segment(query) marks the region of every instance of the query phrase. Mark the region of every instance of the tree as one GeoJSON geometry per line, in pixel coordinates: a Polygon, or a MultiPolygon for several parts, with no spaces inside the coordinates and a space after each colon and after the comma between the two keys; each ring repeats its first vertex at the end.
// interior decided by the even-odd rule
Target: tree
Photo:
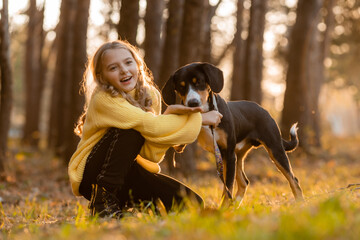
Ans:
{"type": "Polygon", "coordinates": [[[163,16],[164,4],[164,0],[147,0],[147,5],[145,19],[145,43],[144,41],[145,58],[144,59],[148,67],[152,72],[155,81],[158,81],[160,73],[161,60],[162,54],[162,39],[161,39],[163,16]]]}
{"type": "Polygon", "coordinates": [[[244,41],[241,36],[243,29],[243,15],[244,10],[243,6],[244,2],[243,0],[238,0],[237,3],[236,30],[232,44],[234,48],[233,59],[233,73],[232,77],[231,100],[239,100],[243,99],[250,100],[261,103],[262,97],[262,91],[261,87],[263,64],[263,47],[265,24],[265,15],[267,11],[267,1],[255,0],[251,1],[250,15],[247,39],[244,41]]]}
{"type": "Polygon", "coordinates": [[[304,0],[299,0],[296,13],[298,14],[290,36],[289,45],[288,60],[289,64],[286,79],[286,87],[284,101],[284,108],[282,113],[281,128],[283,133],[288,132],[292,124],[299,121],[299,133],[300,143],[302,147],[307,148],[307,142],[309,123],[309,99],[308,94],[309,84],[307,81],[307,77],[308,67],[307,62],[309,59],[311,39],[318,22],[316,21],[321,5],[321,0],[308,1],[304,0]]]}
{"type": "MultiPolygon", "coordinates": [[[[215,65],[217,65],[223,58],[224,57],[219,57],[221,58],[215,60],[212,55],[212,33],[213,35],[212,26],[212,20],[215,15],[218,8],[223,1],[219,0],[216,5],[212,6],[209,2],[210,1],[205,1],[204,6],[203,29],[203,33],[201,34],[202,48],[201,47],[202,53],[202,61],[211,63],[215,65]]],[[[227,52],[226,50],[223,52],[227,52]]]]}
{"type": "MultiPolygon", "coordinates": [[[[165,83],[173,73],[179,66],[180,45],[181,33],[183,17],[184,0],[170,0],[168,3],[168,9],[169,15],[166,24],[162,61],[159,80],[156,82],[160,89],[161,89],[165,83]]],[[[174,171],[173,170],[172,163],[174,157],[179,158],[180,157],[175,155],[174,149],[170,148],[166,153],[164,157],[164,162],[167,166],[170,172],[174,171]]],[[[162,107],[165,109],[165,106],[162,107]]]]}
{"type": "Polygon", "coordinates": [[[261,83],[262,79],[263,59],[263,46],[262,48],[264,37],[263,39],[265,24],[265,16],[267,9],[267,0],[252,0],[251,3],[250,15],[249,32],[248,37],[246,43],[246,49],[244,65],[244,87],[245,99],[254,101],[261,104],[262,96],[261,83]]]}
{"type": "Polygon", "coordinates": [[[241,37],[242,30],[243,30],[242,26],[243,20],[243,10],[244,10],[243,6],[244,0],[237,0],[237,9],[236,20],[237,18],[236,27],[236,31],[234,37],[233,45],[234,45],[233,61],[232,82],[231,93],[230,100],[240,100],[245,98],[245,93],[243,73],[244,59],[244,42],[241,37]]]}
{"type": "Polygon", "coordinates": [[[57,56],[53,89],[51,111],[50,121],[49,142],[51,148],[61,157],[67,161],[76,147],[77,140],[74,136],[73,130],[77,119],[82,111],[83,99],[79,97],[80,83],[82,80],[82,75],[86,61],[86,38],[88,18],[88,13],[90,4],[90,0],[63,0],[61,6],[60,20],[57,33],[57,56]]]}
{"type": "Polygon", "coordinates": [[[203,46],[201,45],[204,32],[203,24],[207,16],[204,6],[205,6],[206,0],[185,0],[183,22],[182,27],[182,31],[180,45],[180,53],[181,51],[179,62],[181,66],[195,61],[201,61],[202,59],[203,46]]]}
{"type": "MultiPolygon", "coordinates": [[[[201,35],[201,46],[202,44],[201,53],[201,60],[205,62],[212,62],[211,51],[212,47],[211,46],[211,38],[212,40],[211,33],[211,21],[213,16],[215,15],[216,7],[209,4],[209,1],[205,1],[204,4],[204,16],[202,20],[203,22],[203,32],[201,35]]],[[[222,2],[219,0],[217,6],[222,2]]]]}
{"type": "Polygon", "coordinates": [[[160,75],[159,80],[156,82],[161,89],[162,87],[170,76],[179,66],[179,56],[180,52],[179,51],[182,25],[184,0],[170,0],[168,4],[168,10],[169,14],[166,25],[166,29],[165,33],[162,60],[160,75]]]}
{"type": "Polygon", "coordinates": [[[136,40],[137,32],[139,21],[139,0],[122,0],[121,3],[120,16],[120,20],[118,25],[117,28],[119,39],[127,40],[131,44],[136,46],[137,44],[136,40]]]}
{"type": "Polygon", "coordinates": [[[8,13],[8,0],[3,0],[3,6],[1,11],[0,30],[0,75],[1,79],[0,90],[0,151],[0,178],[4,178],[4,164],[6,160],[7,146],[8,133],[10,126],[10,118],[12,106],[12,73],[10,59],[10,41],[8,13]]]}
{"type": "Polygon", "coordinates": [[[55,150],[55,153],[61,156],[64,152],[65,148],[64,144],[65,144],[64,134],[66,131],[70,131],[70,124],[65,120],[69,120],[69,110],[71,103],[71,94],[69,86],[71,79],[71,71],[73,63],[71,57],[73,50],[73,30],[74,22],[72,18],[75,14],[76,4],[76,0],[62,0],[60,11],[60,19],[57,28],[56,39],[55,39],[57,48],[56,51],[56,63],[53,84],[49,131],[49,144],[52,149],[55,150]]]}
{"type": "Polygon", "coordinates": [[[44,33],[43,29],[44,11],[44,5],[39,12],[36,5],[36,0],[31,0],[28,11],[29,21],[28,23],[25,60],[25,79],[26,93],[25,91],[26,98],[25,105],[26,103],[25,112],[25,122],[23,130],[23,142],[32,146],[37,147],[40,136],[39,123],[42,91],[44,83],[44,70],[42,58],[42,51],[44,43],[44,33]]]}
{"type": "Polygon", "coordinates": [[[334,15],[332,9],[336,0],[325,0],[323,9],[326,14],[325,16],[319,14],[317,22],[322,22],[322,17],[326,18],[323,21],[327,28],[322,32],[316,28],[310,42],[310,51],[307,69],[307,76],[309,84],[309,120],[309,130],[308,143],[313,146],[317,147],[321,147],[321,143],[320,139],[321,135],[321,128],[319,106],[319,97],[322,86],[325,81],[325,75],[324,62],[328,55],[329,49],[330,38],[334,23],[334,15]]]}
{"type": "MultiPolygon", "coordinates": [[[[179,60],[180,66],[193,62],[198,61],[202,61],[203,46],[202,46],[204,34],[204,23],[207,17],[207,13],[204,8],[206,3],[209,0],[185,0],[184,11],[181,35],[180,48],[179,60]]],[[[196,150],[196,145],[195,143],[186,147],[185,151],[179,156],[177,154],[177,159],[179,159],[181,171],[186,175],[194,171],[196,165],[194,159],[195,154],[196,150]]]]}
{"type": "MultiPolygon", "coordinates": [[[[84,102],[84,98],[79,94],[80,90],[80,83],[83,77],[83,74],[85,70],[85,64],[87,60],[87,34],[89,14],[90,0],[78,0],[77,5],[77,11],[75,20],[74,33],[74,52],[72,57],[73,61],[72,77],[71,92],[72,105],[71,106],[70,123],[72,124],[72,129],[83,109],[84,102]]],[[[72,132],[69,138],[70,142],[69,146],[66,150],[65,155],[65,159],[70,159],[71,155],[75,150],[79,140],[77,136],[72,132]]]]}

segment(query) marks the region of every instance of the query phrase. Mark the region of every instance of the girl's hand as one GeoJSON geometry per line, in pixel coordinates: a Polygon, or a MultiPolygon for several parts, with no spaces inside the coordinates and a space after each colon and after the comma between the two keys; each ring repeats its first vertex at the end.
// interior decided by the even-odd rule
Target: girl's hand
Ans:
{"type": "Polygon", "coordinates": [[[188,107],[180,104],[176,104],[174,105],[169,105],[163,114],[187,114],[192,113],[201,112],[201,107],[188,107]]]}
{"type": "Polygon", "coordinates": [[[223,116],[221,113],[215,110],[207,112],[206,113],[202,113],[202,125],[207,125],[215,127],[218,126],[221,121],[221,119],[223,116]]]}

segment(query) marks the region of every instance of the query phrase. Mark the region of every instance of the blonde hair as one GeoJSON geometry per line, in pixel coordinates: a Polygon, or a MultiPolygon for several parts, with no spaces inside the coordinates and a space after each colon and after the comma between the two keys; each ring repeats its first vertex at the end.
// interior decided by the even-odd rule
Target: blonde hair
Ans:
{"type": "Polygon", "coordinates": [[[150,96],[149,90],[156,87],[153,81],[153,77],[151,72],[147,67],[137,48],[126,41],[120,40],[107,42],[100,46],[89,60],[84,75],[82,85],[82,91],[84,92],[86,101],[84,106],[84,110],[80,117],[74,130],[75,134],[81,136],[89,102],[94,91],[98,88],[104,90],[114,97],[120,95],[131,104],[148,112],[153,112],[151,94],[150,96]],[[129,94],[123,91],[120,91],[104,80],[101,76],[101,63],[103,55],[106,51],[112,49],[125,49],[129,51],[137,64],[138,72],[138,76],[137,83],[135,87],[135,96],[133,97],[129,94]]]}

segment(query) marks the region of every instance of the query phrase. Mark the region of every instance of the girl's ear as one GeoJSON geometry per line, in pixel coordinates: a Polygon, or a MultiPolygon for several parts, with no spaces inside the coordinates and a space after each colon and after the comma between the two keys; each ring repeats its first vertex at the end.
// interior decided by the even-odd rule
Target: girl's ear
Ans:
{"type": "Polygon", "coordinates": [[[224,80],[223,73],[220,69],[213,65],[208,63],[203,63],[199,65],[202,67],[203,71],[207,77],[207,81],[210,87],[213,92],[218,93],[223,89],[224,84],[224,80]]]}
{"type": "Polygon", "coordinates": [[[162,93],[163,98],[164,102],[168,105],[175,104],[176,100],[175,87],[174,80],[175,82],[174,75],[171,75],[170,77],[165,84],[161,91],[162,93]]]}

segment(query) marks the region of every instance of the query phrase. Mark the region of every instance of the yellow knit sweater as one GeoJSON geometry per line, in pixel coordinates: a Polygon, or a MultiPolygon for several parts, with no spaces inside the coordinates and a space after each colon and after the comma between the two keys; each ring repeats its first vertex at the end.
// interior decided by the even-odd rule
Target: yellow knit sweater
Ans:
{"type": "Polygon", "coordinates": [[[159,91],[154,88],[151,94],[153,102],[153,107],[156,114],[146,112],[139,108],[132,105],[126,100],[120,96],[114,97],[102,90],[95,90],[90,101],[83,130],[83,134],[75,152],[69,161],[68,172],[71,185],[74,195],[80,196],[79,190],[79,186],[82,180],[87,158],[95,144],[103,137],[109,127],[113,127],[123,129],[135,129],[145,138],[145,142],[136,160],[138,163],[150,172],[159,172],[160,170],[158,163],[161,161],[167,149],[173,145],[182,144],[188,144],[196,140],[201,127],[201,113],[196,113],[181,115],[172,114],[164,115],[160,115],[161,107],[161,99],[159,91]]]}

